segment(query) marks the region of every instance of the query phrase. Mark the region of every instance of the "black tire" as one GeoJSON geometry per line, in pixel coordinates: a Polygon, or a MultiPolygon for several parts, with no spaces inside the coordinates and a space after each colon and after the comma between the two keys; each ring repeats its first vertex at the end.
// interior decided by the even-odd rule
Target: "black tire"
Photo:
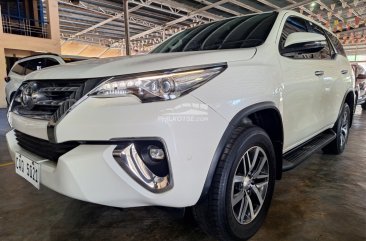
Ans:
{"type": "Polygon", "coordinates": [[[351,114],[350,108],[348,104],[344,103],[341,114],[340,115],[333,128],[336,134],[336,139],[335,139],[325,147],[323,149],[324,152],[328,154],[332,154],[337,155],[342,154],[344,150],[348,139],[349,133],[351,114]]]}
{"type": "Polygon", "coordinates": [[[238,137],[229,141],[217,166],[210,189],[206,197],[192,208],[193,215],[200,226],[205,232],[220,240],[246,240],[253,236],[259,229],[264,221],[270,205],[273,193],[275,182],[275,155],[273,145],[270,139],[264,130],[255,126],[251,126],[243,130],[238,137]],[[249,158],[242,159],[244,154],[248,154],[249,158]],[[252,172],[250,166],[245,164],[252,162],[252,172]],[[251,215],[251,206],[252,208],[256,215],[251,215]],[[232,203],[236,203],[233,207],[232,208],[232,203]],[[260,202],[260,198],[265,201],[260,202]]]}

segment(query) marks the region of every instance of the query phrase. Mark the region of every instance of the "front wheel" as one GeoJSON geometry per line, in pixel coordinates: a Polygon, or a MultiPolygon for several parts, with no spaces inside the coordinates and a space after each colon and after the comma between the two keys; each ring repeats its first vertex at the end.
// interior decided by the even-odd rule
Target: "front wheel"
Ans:
{"type": "Polygon", "coordinates": [[[337,155],[342,153],[344,151],[348,138],[351,119],[351,112],[348,104],[344,103],[341,114],[340,115],[333,129],[336,133],[336,139],[335,139],[329,144],[325,147],[324,146],[323,150],[325,153],[333,154],[337,155]]]}
{"type": "Polygon", "coordinates": [[[258,127],[253,126],[244,130],[236,140],[229,141],[219,162],[207,197],[193,208],[194,215],[198,222],[205,231],[221,240],[247,240],[256,233],[261,226],[269,209],[274,188],[275,180],[275,156],[272,142],[264,130],[258,127]]]}

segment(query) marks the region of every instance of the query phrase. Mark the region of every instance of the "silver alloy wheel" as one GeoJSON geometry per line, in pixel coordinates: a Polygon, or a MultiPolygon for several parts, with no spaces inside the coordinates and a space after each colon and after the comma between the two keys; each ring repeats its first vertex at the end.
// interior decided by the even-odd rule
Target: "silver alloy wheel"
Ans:
{"type": "Polygon", "coordinates": [[[267,156],[264,150],[258,146],[254,146],[244,153],[237,165],[233,180],[231,194],[231,203],[233,214],[237,221],[241,224],[248,224],[254,220],[262,208],[266,196],[269,180],[269,165],[267,156]]]}
{"type": "Polygon", "coordinates": [[[344,146],[348,136],[349,128],[349,116],[347,111],[344,111],[341,126],[340,141],[341,141],[340,145],[343,146],[344,146]]]}

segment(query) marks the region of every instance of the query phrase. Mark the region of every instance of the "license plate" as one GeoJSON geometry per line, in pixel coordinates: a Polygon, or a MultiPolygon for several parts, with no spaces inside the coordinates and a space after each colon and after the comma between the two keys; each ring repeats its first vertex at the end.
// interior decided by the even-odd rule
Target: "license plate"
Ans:
{"type": "Polygon", "coordinates": [[[36,162],[31,160],[23,155],[16,153],[15,169],[16,173],[24,178],[34,186],[38,189],[40,189],[40,164],[36,162]]]}

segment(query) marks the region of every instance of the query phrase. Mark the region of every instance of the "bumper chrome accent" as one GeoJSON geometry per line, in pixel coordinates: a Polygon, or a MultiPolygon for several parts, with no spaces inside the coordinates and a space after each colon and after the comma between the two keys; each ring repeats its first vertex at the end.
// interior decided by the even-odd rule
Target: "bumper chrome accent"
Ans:
{"type": "Polygon", "coordinates": [[[170,177],[171,173],[163,177],[160,177],[154,174],[145,164],[142,159],[139,155],[133,143],[132,143],[127,146],[123,147],[117,146],[113,152],[113,156],[122,168],[136,181],[145,188],[152,192],[157,193],[165,192],[172,188],[173,184],[170,177]]]}

